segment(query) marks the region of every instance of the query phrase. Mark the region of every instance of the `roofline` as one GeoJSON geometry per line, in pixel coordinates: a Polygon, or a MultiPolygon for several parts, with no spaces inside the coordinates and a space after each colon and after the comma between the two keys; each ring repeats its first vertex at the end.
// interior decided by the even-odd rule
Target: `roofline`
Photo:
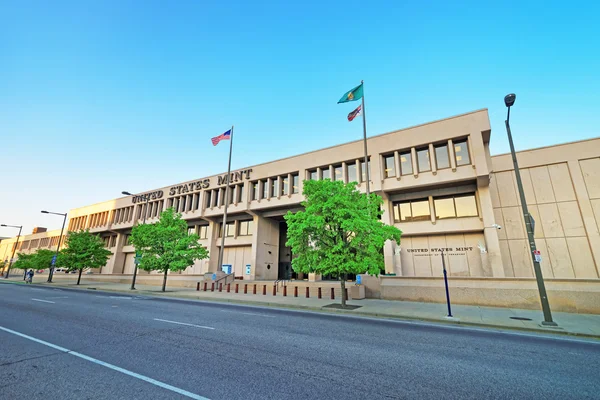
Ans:
{"type": "MultiPolygon", "coordinates": [[[[534,151],[551,148],[555,147],[571,145],[573,144],[587,142],[589,141],[600,140],[600,136],[598,137],[590,138],[586,139],[578,140],[567,142],[550,145],[540,147],[536,147],[524,149],[522,150],[516,151],[516,153],[520,153],[530,151],[534,151]]],[[[509,152],[505,152],[507,153],[503,153],[492,155],[491,156],[492,158],[497,157],[506,156],[512,154],[509,152]]]]}

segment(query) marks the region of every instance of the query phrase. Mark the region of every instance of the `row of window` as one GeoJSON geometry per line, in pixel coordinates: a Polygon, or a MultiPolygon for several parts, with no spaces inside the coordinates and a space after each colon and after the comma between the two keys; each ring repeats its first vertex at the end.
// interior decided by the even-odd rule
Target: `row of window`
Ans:
{"type": "MultiPolygon", "coordinates": [[[[247,220],[245,221],[237,221],[237,236],[253,236],[253,220],[247,220]]],[[[225,233],[225,237],[234,237],[236,221],[226,223],[225,233]]],[[[223,237],[221,236],[222,228],[222,224],[219,224],[218,233],[218,238],[223,237]]]]}
{"type": "MultiPolygon", "coordinates": [[[[384,178],[394,177],[402,175],[410,175],[414,173],[411,150],[398,151],[400,171],[396,171],[395,154],[389,154],[384,156],[384,178]]],[[[438,170],[450,168],[450,154],[447,142],[442,144],[434,145],[434,162],[438,170]]],[[[471,163],[468,148],[468,141],[466,139],[453,142],[455,162],[457,166],[467,165],[471,163]]],[[[415,148],[418,172],[424,172],[431,171],[431,155],[428,147],[415,148]]]]}
{"type": "Polygon", "coordinates": [[[29,250],[37,248],[52,247],[58,245],[59,235],[54,237],[49,237],[38,239],[19,241],[17,246],[16,242],[12,244],[11,251],[29,250]]]}
{"type": "Polygon", "coordinates": [[[456,218],[478,216],[478,212],[475,194],[469,194],[467,195],[460,195],[440,197],[435,197],[431,199],[421,199],[393,203],[394,222],[425,221],[431,221],[431,209],[433,205],[435,219],[439,219],[456,218]]]}
{"type": "MultiPolygon", "coordinates": [[[[364,160],[351,160],[343,163],[335,164],[315,169],[308,170],[307,179],[311,180],[330,179],[336,181],[341,180],[346,183],[351,182],[366,182],[366,173],[364,160]],[[361,174],[360,181],[357,172],[360,167],[361,174]],[[346,176],[344,180],[344,172],[346,176]]],[[[369,176],[372,181],[370,162],[370,156],[368,159],[368,164],[369,176]]]]}
{"type": "Polygon", "coordinates": [[[253,201],[279,197],[299,193],[299,173],[293,173],[252,182],[251,187],[251,200],[253,201]]]}

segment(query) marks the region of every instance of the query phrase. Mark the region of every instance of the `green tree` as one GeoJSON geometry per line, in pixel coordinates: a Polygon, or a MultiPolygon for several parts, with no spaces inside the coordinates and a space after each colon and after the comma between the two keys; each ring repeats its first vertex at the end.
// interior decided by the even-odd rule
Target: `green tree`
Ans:
{"type": "Polygon", "coordinates": [[[31,269],[35,269],[35,263],[34,261],[35,257],[35,253],[31,254],[19,253],[17,253],[17,260],[12,264],[12,268],[16,269],[20,269],[24,271],[24,275],[27,270],[31,269]]]}
{"type": "Polygon", "coordinates": [[[56,252],[46,249],[39,249],[33,254],[33,264],[35,265],[34,269],[46,269],[51,267],[52,259],[56,252]]]}
{"type": "Polygon", "coordinates": [[[57,260],[57,264],[62,267],[66,268],[70,271],[79,270],[77,285],[79,285],[83,269],[89,268],[99,268],[105,265],[112,253],[108,250],[104,248],[104,243],[98,236],[89,232],[89,229],[84,231],[69,232],[66,241],[66,247],[59,252],[59,256],[57,260]]]}
{"type": "Polygon", "coordinates": [[[196,233],[189,235],[187,223],[181,219],[181,214],[176,213],[171,207],[161,213],[159,221],[154,224],[144,224],[135,226],[132,231],[130,241],[141,256],[138,267],[147,271],[159,271],[164,273],[162,291],[165,292],[168,271],[181,271],[193,265],[194,261],[208,258],[208,250],[199,244],[199,237],[196,233]]]}
{"type": "Polygon", "coordinates": [[[310,180],[304,181],[304,211],[293,213],[289,212],[284,216],[288,226],[287,237],[287,246],[292,247],[292,252],[297,258],[292,259],[292,266],[295,272],[329,274],[336,275],[340,278],[342,291],[342,307],[346,307],[345,283],[347,273],[357,274],[366,273],[377,275],[384,268],[383,247],[386,240],[393,240],[400,244],[401,232],[398,228],[383,224],[381,220],[383,202],[380,196],[373,194],[369,197],[356,189],[356,182],[345,184],[341,181],[333,181],[327,179],[316,181],[310,180]]]}

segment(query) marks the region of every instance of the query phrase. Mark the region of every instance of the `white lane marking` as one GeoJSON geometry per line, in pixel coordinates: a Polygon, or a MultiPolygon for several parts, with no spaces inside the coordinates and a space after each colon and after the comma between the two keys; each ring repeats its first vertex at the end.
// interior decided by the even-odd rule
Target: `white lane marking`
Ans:
{"type": "Polygon", "coordinates": [[[206,329],[214,330],[216,328],[212,327],[203,326],[192,324],[179,322],[161,319],[154,318],[155,321],[159,321],[164,322],[181,325],[189,326],[206,329]]]}
{"type": "Polygon", "coordinates": [[[57,297],[49,297],[49,299],[65,299],[69,297],[66,296],[61,296],[57,297]]]}
{"type": "Polygon", "coordinates": [[[31,288],[30,290],[39,291],[43,291],[44,289],[35,288],[31,288]]]}
{"type": "Polygon", "coordinates": [[[258,316],[270,318],[275,318],[275,316],[268,315],[264,314],[256,313],[245,312],[228,310],[220,310],[221,312],[234,313],[238,313],[246,315],[258,316]]]}
{"type": "MultiPolygon", "coordinates": [[[[109,296],[110,298],[117,299],[132,299],[132,297],[118,296],[109,296]]],[[[101,297],[103,296],[98,296],[101,297]]]]}
{"type": "Polygon", "coordinates": [[[0,330],[7,332],[52,348],[64,353],[69,354],[116,371],[132,377],[136,378],[154,385],[171,391],[196,400],[209,400],[208,398],[195,394],[148,377],[119,367],[102,361],[85,355],[50,343],[27,335],[4,327],[0,326],[0,330]]]}
{"type": "Polygon", "coordinates": [[[55,302],[51,301],[44,300],[40,299],[33,298],[30,300],[41,302],[55,304],[55,302]]]}

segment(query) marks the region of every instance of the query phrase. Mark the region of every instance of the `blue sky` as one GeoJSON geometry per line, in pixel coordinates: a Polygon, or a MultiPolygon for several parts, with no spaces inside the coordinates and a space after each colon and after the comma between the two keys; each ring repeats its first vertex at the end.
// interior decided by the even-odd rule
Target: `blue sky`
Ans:
{"type": "MultiPolygon", "coordinates": [[[[487,2],[321,1],[65,1],[41,2],[0,0],[0,156],[1,170],[0,223],[25,225],[26,233],[34,226],[60,228],[60,218],[39,214],[40,209],[61,211],[114,198],[122,191],[142,191],[226,171],[227,145],[213,147],[209,140],[235,124],[234,169],[361,138],[361,122],[347,123],[346,116],[357,103],[335,104],[343,93],[364,79],[368,130],[370,136],[482,108],[488,108],[492,125],[492,154],[509,151],[503,124],[505,116],[504,95],[515,91],[517,100],[511,119],[517,150],[598,136],[597,124],[600,95],[599,6],[592,2],[487,2]]],[[[14,231],[1,228],[0,236],[13,235],[14,231]]]]}

